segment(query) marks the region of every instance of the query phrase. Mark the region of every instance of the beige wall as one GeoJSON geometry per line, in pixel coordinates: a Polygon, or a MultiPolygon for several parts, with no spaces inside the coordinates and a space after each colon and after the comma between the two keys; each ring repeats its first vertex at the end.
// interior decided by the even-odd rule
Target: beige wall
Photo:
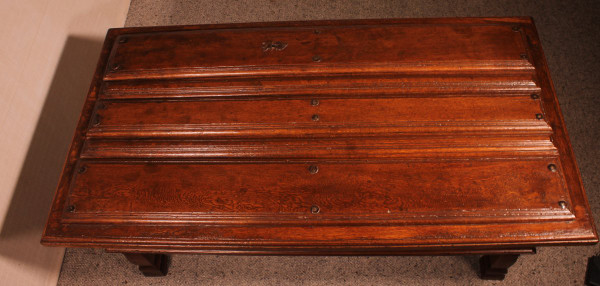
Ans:
{"type": "Polygon", "coordinates": [[[64,249],[43,247],[39,242],[41,234],[76,121],[83,103],[107,28],[123,26],[129,5],[129,0],[0,0],[0,205],[0,285],[56,285],[64,249]]]}

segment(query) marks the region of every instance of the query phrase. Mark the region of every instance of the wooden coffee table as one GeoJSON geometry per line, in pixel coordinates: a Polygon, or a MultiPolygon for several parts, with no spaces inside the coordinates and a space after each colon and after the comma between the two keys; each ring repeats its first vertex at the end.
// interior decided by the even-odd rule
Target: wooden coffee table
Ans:
{"type": "Polygon", "coordinates": [[[537,246],[594,244],[598,239],[539,39],[531,18],[502,18],[409,19],[289,22],[110,29],[98,65],[63,171],[42,241],[43,245],[100,248],[123,253],[147,275],[165,275],[168,253],[263,255],[448,255],[481,254],[482,278],[501,279],[520,254],[534,252],[537,246]]]}

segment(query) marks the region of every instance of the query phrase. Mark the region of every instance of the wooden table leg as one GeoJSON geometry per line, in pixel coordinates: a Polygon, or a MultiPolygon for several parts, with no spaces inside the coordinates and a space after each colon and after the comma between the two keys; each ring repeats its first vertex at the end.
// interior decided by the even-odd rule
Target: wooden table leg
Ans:
{"type": "Polygon", "coordinates": [[[504,254],[502,255],[483,255],[480,259],[481,278],[488,280],[502,280],[504,279],[509,267],[515,263],[519,256],[518,254],[504,254]]]}
{"type": "Polygon", "coordinates": [[[148,277],[165,276],[168,271],[168,264],[169,256],[164,254],[140,253],[123,253],[126,258],[132,263],[139,266],[139,270],[143,273],[143,275],[148,277]]]}

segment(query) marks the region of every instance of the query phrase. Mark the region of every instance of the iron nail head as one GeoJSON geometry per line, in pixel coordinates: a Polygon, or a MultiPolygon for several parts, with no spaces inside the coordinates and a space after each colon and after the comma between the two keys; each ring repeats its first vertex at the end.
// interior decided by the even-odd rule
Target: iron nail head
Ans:
{"type": "Polygon", "coordinates": [[[562,209],[566,209],[567,208],[567,204],[566,201],[562,201],[562,200],[558,202],[558,204],[562,209]]]}

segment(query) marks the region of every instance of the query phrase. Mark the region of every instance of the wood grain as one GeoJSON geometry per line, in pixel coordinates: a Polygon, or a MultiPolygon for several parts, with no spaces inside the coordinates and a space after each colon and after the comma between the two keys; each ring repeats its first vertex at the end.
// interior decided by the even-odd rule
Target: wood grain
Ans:
{"type": "Polygon", "coordinates": [[[120,36],[113,49],[104,80],[116,80],[142,78],[166,78],[228,76],[261,76],[332,73],[405,73],[443,71],[450,73],[470,71],[486,72],[504,69],[519,70],[533,69],[532,65],[520,56],[524,51],[525,45],[519,32],[512,32],[512,25],[437,25],[433,28],[429,25],[401,25],[390,24],[377,26],[369,25],[259,28],[202,30],[120,36]],[[264,42],[278,41],[288,44],[282,51],[265,51],[261,48],[264,42]]]}
{"type": "Polygon", "coordinates": [[[308,171],[310,164],[259,164],[253,163],[207,164],[147,164],[83,163],[87,170],[75,178],[68,200],[75,209],[65,217],[74,222],[87,213],[87,222],[93,222],[108,214],[115,220],[126,222],[131,218],[141,221],[147,218],[151,221],[161,220],[184,221],[207,224],[267,224],[271,222],[311,225],[329,220],[343,224],[363,224],[369,220],[390,224],[404,221],[437,223],[448,220],[466,222],[558,219],[573,219],[572,213],[560,207],[558,202],[567,198],[567,191],[559,175],[547,169],[548,161],[507,162],[457,163],[392,163],[383,164],[311,163],[320,169],[315,175],[308,171]],[[311,214],[311,206],[319,206],[320,212],[311,214]]]}
{"type": "Polygon", "coordinates": [[[433,135],[416,138],[412,136],[399,136],[375,139],[371,138],[289,139],[282,139],[266,142],[260,139],[227,141],[223,140],[202,140],[186,139],[186,141],[153,139],[139,140],[124,139],[118,140],[95,139],[86,141],[81,156],[86,159],[134,159],[143,160],[149,158],[168,160],[196,160],[200,159],[221,160],[279,160],[300,161],[321,159],[336,160],[371,160],[402,159],[406,161],[433,160],[437,161],[509,159],[520,158],[542,158],[555,159],[559,154],[547,135],[526,135],[516,136],[482,136],[476,141],[469,138],[433,135]]]}
{"type": "Polygon", "coordinates": [[[104,82],[101,97],[108,99],[167,99],[200,98],[207,100],[212,99],[239,99],[243,98],[262,99],[303,99],[307,96],[318,98],[421,97],[468,96],[519,96],[524,97],[540,92],[539,86],[535,83],[532,71],[498,71],[495,75],[487,76],[479,74],[459,75],[448,77],[438,75],[416,74],[407,74],[402,76],[392,75],[338,76],[316,77],[298,76],[292,77],[222,78],[185,79],[163,80],[151,80],[143,79],[123,81],[112,81],[104,82]]]}
{"type": "Polygon", "coordinates": [[[536,246],[594,244],[598,238],[543,53],[531,18],[404,19],[295,22],[110,29],[65,166],[42,240],[45,245],[104,248],[125,252],[318,255],[421,255],[466,253],[512,255],[528,252],[536,246]]]}

